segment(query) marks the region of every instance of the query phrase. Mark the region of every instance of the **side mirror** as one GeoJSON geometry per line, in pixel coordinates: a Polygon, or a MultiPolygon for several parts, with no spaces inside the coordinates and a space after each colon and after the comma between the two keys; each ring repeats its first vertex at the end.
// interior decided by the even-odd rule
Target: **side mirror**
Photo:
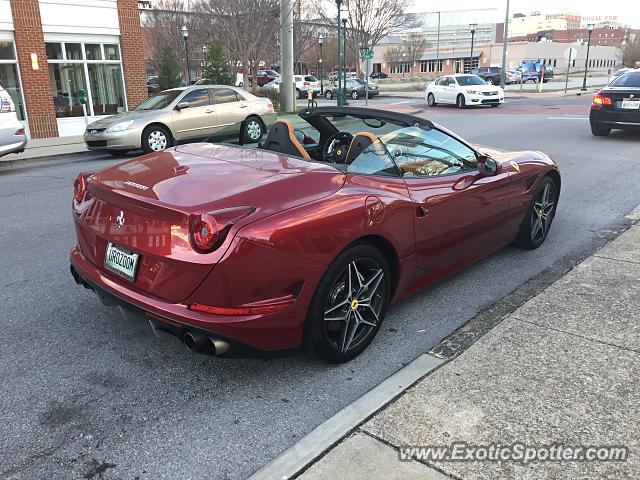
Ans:
{"type": "Polygon", "coordinates": [[[496,160],[484,154],[479,154],[477,157],[477,164],[479,172],[484,176],[493,176],[499,174],[499,166],[496,160]]]}
{"type": "Polygon", "coordinates": [[[181,110],[189,107],[189,102],[187,101],[181,101],[176,105],[175,109],[179,111],[181,110]]]}

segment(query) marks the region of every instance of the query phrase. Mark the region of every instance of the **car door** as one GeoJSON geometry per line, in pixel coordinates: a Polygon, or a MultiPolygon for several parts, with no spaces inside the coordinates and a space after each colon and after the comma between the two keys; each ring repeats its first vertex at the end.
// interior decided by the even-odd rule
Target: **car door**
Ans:
{"type": "Polygon", "coordinates": [[[456,98],[456,87],[457,85],[453,77],[446,77],[443,83],[442,88],[442,97],[444,102],[449,103],[454,103],[456,98]]]}
{"type": "Polygon", "coordinates": [[[210,89],[214,101],[218,123],[216,127],[214,135],[217,137],[239,137],[241,124],[249,113],[250,107],[249,103],[233,89],[222,87],[215,87],[210,89]]]}
{"type": "Polygon", "coordinates": [[[175,136],[178,141],[206,137],[214,133],[217,121],[215,108],[212,104],[207,88],[200,88],[186,92],[179,100],[172,114],[172,118],[175,136]],[[188,102],[188,106],[184,109],[177,106],[184,102],[188,102]]]}
{"type": "Polygon", "coordinates": [[[511,191],[508,172],[503,171],[494,176],[484,176],[478,171],[475,151],[463,142],[435,128],[426,131],[415,126],[409,136],[397,146],[391,141],[387,146],[391,151],[404,179],[415,207],[414,220],[416,258],[419,268],[425,273],[468,257],[472,257],[497,248],[508,239],[503,221],[504,215],[508,210],[511,191]]]}

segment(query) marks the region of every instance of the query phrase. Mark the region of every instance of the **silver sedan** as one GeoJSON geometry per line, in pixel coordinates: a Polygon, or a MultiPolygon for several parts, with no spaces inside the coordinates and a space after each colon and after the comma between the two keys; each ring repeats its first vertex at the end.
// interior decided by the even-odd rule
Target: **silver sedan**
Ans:
{"type": "Polygon", "coordinates": [[[0,86],[0,157],[10,153],[19,153],[25,150],[27,142],[24,125],[19,121],[15,112],[15,105],[9,94],[0,86]]]}
{"type": "Polygon", "coordinates": [[[264,133],[275,121],[276,115],[271,100],[257,97],[239,88],[219,85],[198,85],[190,87],[172,89],[163,91],[147,99],[131,111],[100,119],[88,125],[83,136],[89,150],[104,150],[115,153],[142,148],[145,152],[160,151],[176,144],[212,139],[235,138],[240,139],[241,143],[255,143],[261,140],[264,133]]]}

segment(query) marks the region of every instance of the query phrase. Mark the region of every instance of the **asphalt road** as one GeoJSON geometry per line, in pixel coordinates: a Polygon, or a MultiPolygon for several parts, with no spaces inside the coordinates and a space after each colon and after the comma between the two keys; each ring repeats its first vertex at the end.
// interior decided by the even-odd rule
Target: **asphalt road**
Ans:
{"type": "Polygon", "coordinates": [[[0,479],[243,479],[322,422],[478,313],[548,266],[600,234],[640,203],[639,156],[640,136],[620,133],[607,138],[591,137],[585,113],[565,115],[562,110],[577,102],[587,113],[589,98],[553,100],[560,108],[550,110],[528,103],[535,114],[482,109],[459,111],[448,108],[431,109],[427,115],[473,142],[502,148],[542,150],[552,155],[562,168],[563,187],[556,219],[547,242],[535,252],[509,247],[456,276],[391,308],[381,331],[368,350],[347,365],[331,366],[315,362],[297,354],[267,360],[211,358],[193,354],[171,338],[154,338],[147,324],[124,321],[117,309],[103,307],[92,293],[75,285],[69,273],[67,255],[74,242],[70,205],[73,179],[79,171],[93,170],[118,162],[104,158],[0,173],[0,244],[2,271],[0,295],[0,379],[0,479]]]}

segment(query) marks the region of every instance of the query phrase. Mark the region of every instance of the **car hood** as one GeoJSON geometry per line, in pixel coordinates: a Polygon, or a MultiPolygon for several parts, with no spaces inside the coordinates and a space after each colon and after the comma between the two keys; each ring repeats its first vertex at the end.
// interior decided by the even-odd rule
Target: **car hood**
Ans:
{"type": "Polygon", "coordinates": [[[160,112],[163,110],[155,110],[151,111],[132,111],[119,113],[108,117],[102,118],[96,121],[89,124],[88,128],[107,128],[115,124],[126,121],[139,119],[144,117],[148,117],[150,113],[151,114],[160,112]]]}
{"type": "Polygon", "coordinates": [[[213,210],[237,206],[254,206],[257,212],[250,217],[254,220],[333,194],[341,188],[345,180],[345,175],[333,167],[264,150],[206,143],[184,145],[157,153],[149,154],[93,174],[90,179],[102,188],[116,191],[120,194],[142,202],[185,214],[209,212],[213,210]]]}

